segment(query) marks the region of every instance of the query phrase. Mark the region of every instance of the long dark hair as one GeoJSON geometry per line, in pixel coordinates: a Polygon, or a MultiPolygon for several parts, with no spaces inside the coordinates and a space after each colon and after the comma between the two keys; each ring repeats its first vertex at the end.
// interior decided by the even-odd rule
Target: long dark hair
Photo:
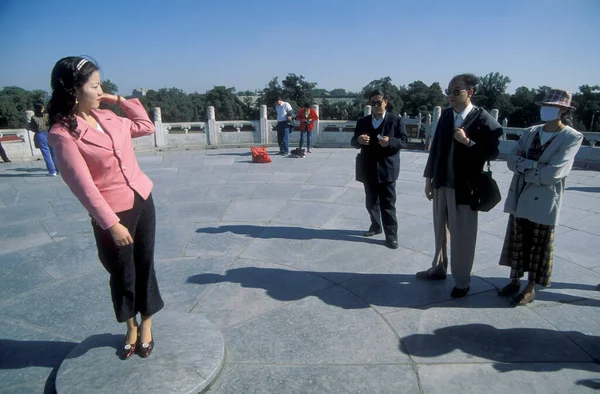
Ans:
{"type": "Polygon", "coordinates": [[[60,59],[55,65],[51,74],[51,81],[52,95],[48,105],[48,110],[50,127],[56,123],[60,124],[67,128],[72,135],[78,136],[77,130],[77,120],[76,115],[77,111],[76,92],[76,88],[80,87],[86,83],[94,71],[100,70],[95,62],[87,58],[76,56],[71,56],[60,59]]]}

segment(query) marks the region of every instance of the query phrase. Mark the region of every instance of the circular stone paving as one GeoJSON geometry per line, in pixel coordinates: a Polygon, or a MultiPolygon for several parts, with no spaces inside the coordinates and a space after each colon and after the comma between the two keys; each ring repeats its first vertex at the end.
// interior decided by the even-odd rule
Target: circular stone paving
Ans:
{"type": "Polygon", "coordinates": [[[98,393],[131,393],[135,392],[152,393],[198,393],[207,388],[217,376],[223,364],[224,356],[224,340],[218,328],[200,314],[173,312],[159,312],[153,324],[153,330],[155,341],[155,349],[151,355],[144,360],[136,354],[127,360],[119,360],[118,349],[123,345],[124,334],[101,334],[90,337],[76,346],[62,363],[58,371],[56,383],[57,393],[63,394],[98,393]]]}

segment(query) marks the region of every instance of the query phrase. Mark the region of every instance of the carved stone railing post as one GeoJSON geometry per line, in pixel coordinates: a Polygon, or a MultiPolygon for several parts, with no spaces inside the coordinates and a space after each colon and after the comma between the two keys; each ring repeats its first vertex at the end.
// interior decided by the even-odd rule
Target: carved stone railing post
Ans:
{"type": "Polygon", "coordinates": [[[153,111],[154,115],[154,123],[156,131],[155,132],[155,147],[163,148],[168,146],[168,139],[166,131],[163,128],[161,111],[160,107],[155,107],[153,111]]]}
{"type": "Polygon", "coordinates": [[[441,116],[441,112],[442,110],[440,106],[435,106],[433,110],[433,112],[432,121],[427,134],[425,144],[425,150],[429,151],[430,146],[436,131],[439,120],[441,116]]]}
{"type": "Polygon", "coordinates": [[[207,145],[218,145],[218,131],[215,114],[215,110],[213,106],[209,106],[207,109],[207,128],[206,132],[207,138],[207,145]]]}
{"type": "Polygon", "coordinates": [[[261,144],[265,145],[269,144],[270,134],[270,128],[268,123],[267,114],[267,106],[265,105],[261,105],[260,108],[260,120],[259,124],[260,130],[260,138],[261,144]]]}
{"type": "Polygon", "coordinates": [[[371,115],[372,111],[371,110],[371,106],[369,105],[365,105],[364,108],[363,115],[366,116],[371,115]]]}
{"type": "Polygon", "coordinates": [[[492,109],[490,113],[491,116],[497,121],[498,121],[499,114],[499,110],[497,109],[492,109]]]}
{"type": "Polygon", "coordinates": [[[34,156],[36,152],[34,150],[35,146],[33,140],[34,133],[30,131],[30,123],[31,119],[34,115],[34,111],[28,110],[25,111],[26,117],[26,126],[25,124],[27,138],[30,149],[31,155],[34,156]]]}
{"type": "MultiPolygon", "coordinates": [[[[313,146],[321,141],[320,140],[321,133],[320,126],[320,120],[316,120],[312,133],[312,142],[313,146]]],[[[315,104],[313,106],[312,104],[312,109],[316,112],[317,116],[321,117],[320,116],[319,110],[320,111],[319,105],[315,104]]]]}

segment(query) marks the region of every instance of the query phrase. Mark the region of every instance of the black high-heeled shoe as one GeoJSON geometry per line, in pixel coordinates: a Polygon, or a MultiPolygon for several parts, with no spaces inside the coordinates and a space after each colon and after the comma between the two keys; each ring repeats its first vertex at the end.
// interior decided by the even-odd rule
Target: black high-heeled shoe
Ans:
{"type": "Polygon", "coordinates": [[[152,331],[151,329],[152,340],[148,343],[141,343],[141,338],[138,346],[139,352],[139,354],[141,358],[146,358],[152,353],[154,346],[154,340],[152,331]]]}
{"type": "Polygon", "coordinates": [[[129,358],[135,353],[138,341],[139,341],[139,327],[138,330],[138,338],[131,344],[129,344],[125,341],[127,341],[127,334],[125,337],[122,348],[121,349],[121,358],[125,360],[129,358]]]}

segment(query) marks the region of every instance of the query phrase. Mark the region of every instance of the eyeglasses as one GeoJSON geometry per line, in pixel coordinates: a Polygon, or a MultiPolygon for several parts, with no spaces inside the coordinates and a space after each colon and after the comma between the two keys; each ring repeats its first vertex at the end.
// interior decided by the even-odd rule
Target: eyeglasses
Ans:
{"type": "Polygon", "coordinates": [[[373,107],[381,107],[384,101],[382,100],[378,100],[376,101],[370,101],[370,105],[373,107]]]}
{"type": "Polygon", "coordinates": [[[445,89],[445,94],[448,96],[452,95],[455,96],[460,96],[460,95],[462,91],[466,91],[468,89],[462,89],[456,88],[451,91],[449,89],[445,89]]]}

